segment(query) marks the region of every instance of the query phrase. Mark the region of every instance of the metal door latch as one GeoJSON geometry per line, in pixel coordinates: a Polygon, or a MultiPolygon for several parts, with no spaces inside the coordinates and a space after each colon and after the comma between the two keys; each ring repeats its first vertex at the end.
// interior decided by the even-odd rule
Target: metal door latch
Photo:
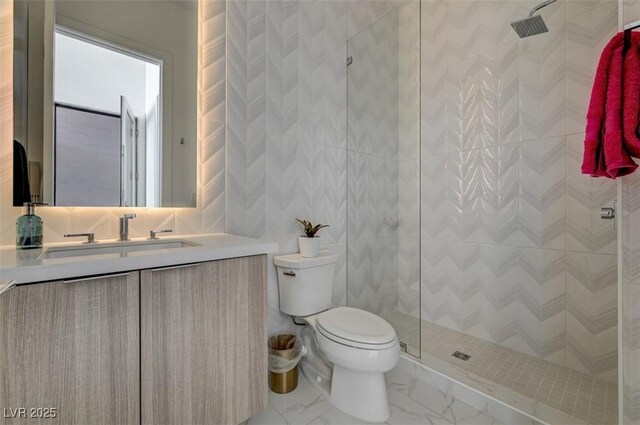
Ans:
{"type": "Polygon", "coordinates": [[[614,220],[614,229],[617,229],[616,208],[617,210],[617,200],[614,200],[613,207],[601,207],[600,210],[600,218],[606,220],[614,220]]]}

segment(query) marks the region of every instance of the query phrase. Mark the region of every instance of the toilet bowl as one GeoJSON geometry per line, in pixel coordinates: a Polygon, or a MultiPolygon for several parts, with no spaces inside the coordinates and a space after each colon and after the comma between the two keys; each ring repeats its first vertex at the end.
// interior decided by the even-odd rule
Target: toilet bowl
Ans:
{"type": "Polygon", "coordinates": [[[318,258],[303,258],[297,254],[275,257],[274,261],[277,267],[280,296],[280,310],[284,313],[303,319],[313,331],[322,356],[332,364],[331,383],[329,398],[333,405],[343,411],[359,419],[370,422],[384,422],[389,418],[390,412],[384,377],[384,373],[395,367],[399,360],[400,350],[398,339],[392,326],[382,318],[372,313],[359,309],[347,307],[330,308],[334,269],[337,257],[328,251],[321,251],[318,258]]]}

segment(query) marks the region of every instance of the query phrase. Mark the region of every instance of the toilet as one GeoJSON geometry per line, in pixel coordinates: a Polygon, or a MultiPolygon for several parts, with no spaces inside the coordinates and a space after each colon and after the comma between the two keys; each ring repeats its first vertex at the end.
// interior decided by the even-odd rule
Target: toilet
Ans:
{"type": "MultiPolygon", "coordinates": [[[[399,342],[394,329],[387,321],[372,313],[359,309],[347,307],[331,308],[333,281],[337,255],[323,249],[316,258],[305,258],[295,254],[274,257],[278,275],[280,310],[284,313],[303,320],[313,330],[320,355],[332,364],[331,381],[329,399],[334,406],[358,419],[370,422],[383,422],[388,420],[390,412],[384,377],[384,373],[397,366],[400,355],[399,342]]],[[[315,343],[309,348],[314,349],[315,343]]]]}

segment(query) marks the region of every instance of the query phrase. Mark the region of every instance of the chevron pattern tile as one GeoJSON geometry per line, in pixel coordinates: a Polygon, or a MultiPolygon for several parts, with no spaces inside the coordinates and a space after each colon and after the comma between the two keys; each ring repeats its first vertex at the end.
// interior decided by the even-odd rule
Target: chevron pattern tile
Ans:
{"type": "Polygon", "coordinates": [[[258,238],[264,238],[266,231],[265,219],[266,151],[265,129],[239,126],[227,124],[227,160],[226,164],[227,176],[226,194],[227,198],[226,228],[229,233],[258,238]]]}
{"type": "Polygon", "coordinates": [[[587,373],[615,382],[617,381],[617,257],[609,255],[588,254],[568,252],[567,257],[566,291],[567,295],[567,363],[587,373]]]}
{"type": "Polygon", "coordinates": [[[312,77],[313,81],[312,97],[311,132],[312,138],[319,143],[326,145],[346,148],[346,105],[347,81],[345,69],[347,24],[348,20],[348,4],[340,1],[314,1],[312,15],[314,19],[313,50],[314,54],[313,59],[314,68],[312,77]]]}
{"type": "Polygon", "coordinates": [[[499,147],[469,151],[449,156],[447,167],[447,195],[449,206],[449,224],[454,238],[461,241],[483,243],[492,243],[517,246],[518,233],[518,146],[512,144],[499,147]]]}
{"type": "Polygon", "coordinates": [[[583,2],[559,1],[544,10],[545,21],[550,27],[549,33],[524,40],[517,39],[508,22],[528,13],[536,1],[510,2],[434,1],[422,9],[422,102],[421,181],[422,319],[610,380],[616,375],[615,353],[610,352],[616,325],[610,319],[616,312],[614,289],[607,283],[616,273],[615,255],[616,235],[609,225],[601,222],[595,213],[615,197],[615,184],[583,177],[579,171],[583,128],[571,127],[571,119],[584,125],[580,84],[590,89],[595,53],[615,30],[615,5],[609,1],[583,2]],[[592,261],[584,271],[576,263],[587,256],[592,261]]]}
{"type": "Polygon", "coordinates": [[[397,280],[398,302],[396,306],[396,311],[418,318],[420,314],[420,240],[416,238],[399,238],[398,242],[397,263],[398,271],[397,280]]]}
{"type": "Polygon", "coordinates": [[[565,153],[565,142],[563,137],[520,143],[520,195],[519,204],[520,246],[564,250],[566,246],[565,241],[565,194],[566,190],[565,153]]]}
{"type": "Polygon", "coordinates": [[[585,119],[589,102],[593,78],[601,52],[604,46],[617,30],[618,6],[616,2],[608,1],[587,2],[567,1],[567,42],[566,59],[567,63],[566,72],[567,77],[566,84],[566,134],[583,133],[585,126],[585,119]],[[582,3],[591,3],[587,9],[583,7],[582,12],[576,11],[582,3]]]}
{"type": "MultiPolygon", "coordinates": [[[[417,151],[412,159],[399,161],[398,180],[398,237],[419,239],[420,231],[420,157],[417,151]]],[[[413,142],[416,152],[419,147],[419,137],[405,139],[413,142]]]]}
{"type": "MultiPolygon", "coordinates": [[[[422,155],[421,176],[421,233],[423,239],[447,239],[451,240],[453,237],[448,226],[449,220],[448,213],[450,209],[447,194],[448,157],[446,155],[436,156],[430,156],[422,155]]],[[[423,150],[424,148],[424,138],[423,140],[423,150]]]]}
{"type": "Polygon", "coordinates": [[[347,38],[350,39],[359,33],[364,29],[385,15],[397,5],[402,3],[402,0],[349,0],[348,5],[348,31],[347,38]]]}
{"type": "Polygon", "coordinates": [[[295,220],[299,213],[296,203],[291,199],[291,195],[296,190],[298,178],[296,171],[297,159],[296,155],[297,139],[283,136],[277,137],[270,134],[267,140],[267,165],[266,202],[266,229],[267,239],[278,242],[281,250],[294,250],[297,246],[297,237],[299,233],[299,229],[295,220]]]}
{"type": "Polygon", "coordinates": [[[566,340],[565,322],[566,318],[566,281],[566,256],[564,252],[558,251],[531,249],[521,249],[519,252],[520,262],[518,278],[520,304],[518,321],[519,331],[518,350],[559,364],[565,364],[566,340]]]}
{"type": "Polygon", "coordinates": [[[195,211],[191,209],[178,210],[176,216],[176,232],[184,234],[193,234],[201,232],[210,233],[222,232],[225,228],[225,217],[226,201],[225,194],[226,184],[225,177],[226,134],[224,125],[226,118],[226,3],[221,0],[202,2],[200,12],[202,16],[201,20],[200,43],[200,112],[202,117],[199,127],[200,148],[198,153],[199,157],[198,183],[199,191],[198,207],[195,211]]]}
{"type": "Polygon", "coordinates": [[[386,159],[349,150],[348,155],[348,238],[349,242],[355,241],[392,239],[397,234],[398,222],[398,161],[386,159]]]}
{"type": "Polygon", "coordinates": [[[176,233],[181,234],[214,233],[223,232],[225,228],[225,220],[226,190],[225,156],[226,150],[226,126],[224,122],[201,122],[202,145],[199,154],[199,161],[201,165],[199,171],[199,208],[193,209],[178,209],[176,216],[176,233]]]}
{"type": "Polygon", "coordinates": [[[267,28],[266,32],[267,44],[267,59],[266,70],[267,92],[267,131],[294,137],[298,136],[298,120],[299,64],[298,54],[299,48],[298,25],[298,1],[292,0],[290,1],[273,1],[267,2],[267,28]]]}
{"type": "Polygon", "coordinates": [[[200,76],[201,82],[199,87],[200,97],[200,115],[204,122],[226,122],[226,22],[227,18],[226,11],[226,2],[222,0],[208,0],[200,3],[201,24],[200,31],[200,76]]]}
{"type": "Polygon", "coordinates": [[[449,316],[450,312],[447,305],[449,296],[448,265],[450,261],[450,257],[449,242],[432,239],[421,239],[421,315],[422,319],[456,330],[455,325],[449,316]]]}
{"type": "Polygon", "coordinates": [[[604,206],[612,206],[617,194],[616,182],[606,179],[594,179],[581,173],[583,138],[582,133],[574,135],[567,136],[566,151],[567,192],[566,197],[566,236],[567,250],[572,251],[608,254],[616,254],[617,248],[617,235],[612,223],[608,221],[599,219],[599,209],[604,206]]]}
{"type": "MultiPolygon", "coordinates": [[[[520,123],[520,141],[534,140],[566,134],[565,116],[566,96],[566,26],[564,18],[554,22],[548,22],[549,32],[522,40],[519,44],[518,58],[519,62],[520,123]]],[[[558,5],[561,10],[564,15],[564,7],[558,5]]]]}
{"type": "Polygon", "coordinates": [[[260,0],[254,1],[234,0],[227,3],[227,112],[227,200],[226,227],[228,232],[257,238],[264,237],[266,232],[265,222],[266,144],[266,21],[266,3],[260,0]]]}
{"type": "MultiPolygon", "coordinates": [[[[399,256],[403,256],[403,240],[412,239],[419,241],[420,229],[420,92],[420,32],[419,10],[421,4],[417,1],[412,1],[398,8],[398,42],[399,48],[398,79],[398,162],[398,234],[401,239],[399,256]]],[[[419,255],[416,255],[416,265],[409,270],[418,274],[419,266],[419,255]]],[[[411,309],[416,311],[416,318],[419,311],[419,305],[411,309]]]]}
{"type": "Polygon", "coordinates": [[[446,33],[447,21],[448,2],[441,0],[428,2],[428,7],[421,7],[421,155],[428,156],[444,154],[447,150],[447,75],[448,69],[446,60],[441,59],[447,57],[449,50],[446,38],[441,35],[446,33]]]}
{"type": "Polygon", "coordinates": [[[349,66],[348,79],[348,149],[389,159],[397,158],[399,144],[398,140],[399,132],[398,113],[389,113],[389,111],[399,111],[399,30],[398,9],[393,11],[351,39],[348,44],[348,55],[353,58],[353,63],[349,66]]]}
{"type": "Polygon", "coordinates": [[[448,41],[447,62],[448,133],[447,142],[450,152],[482,148],[518,141],[518,53],[516,41],[506,33],[507,26],[496,25],[496,18],[498,22],[513,15],[513,2],[464,2],[449,3],[447,37],[448,41]]]}
{"type": "Polygon", "coordinates": [[[518,318],[520,305],[519,300],[519,289],[517,284],[519,271],[518,252],[515,248],[500,246],[480,245],[478,263],[475,267],[481,279],[479,307],[480,317],[479,324],[474,327],[470,333],[473,335],[509,348],[518,348],[518,318]]]}
{"type": "Polygon", "coordinates": [[[266,2],[262,0],[230,0],[227,4],[227,100],[228,122],[234,126],[254,127],[265,129],[266,123],[266,2]]]}
{"type": "Polygon", "coordinates": [[[347,249],[348,262],[347,267],[348,293],[347,297],[349,306],[367,310],[384,317],[392,314],[395,310],[398,297],[398,290],[389,282],[395,282],[398,264],[397,259],[397,246],[390,240],[381,240],[377,241],[349,242],[347,249]]]}
{"type": "Polygon", "coordinates": [[[431,240],[423,240],[422,286],[423,294],[423,317],[441,325],[517,349],[518,335],[518,288],[517,283],[518,257],[516,248],[431,240]]]}
{"type": "Polygon", "coordinates": [[[452,57],[450,65],[450,78],[455,79],[455,83],[449,85],[448,96],[450,102],[457,98],[456,106],[450,104],[448,144],[450,151],[475,149],[516,142],[518,138],[518,61],[517,48],[511,43],[497,44],[492,51],[460,57],[452,57]],[[497,51],[502,53],[499,57],[493,58],[497,51]]]}
{"type": "Polygon", "coordinates": [[[326,246],[325,247],[335,253],[338,257],[338,261],[336,265],[335,275],[333,283],[333,305],[334,307],[347,305],[347,258],[346,243],[326,246]]]}
{"type": "Polygon", "coordinates": [[[320,180],[323,187],[316,192],[316,196],[320,196],[320,206],[318,210],[318,221],[325,223],[330,223],[331,227],[324,229],[323,236],[328,244],[341,244],[346,243],[347,233],[347,209],[347,150],[338,147],[323,146],[323,152],[322,161],[323,165],[320,180]]]}

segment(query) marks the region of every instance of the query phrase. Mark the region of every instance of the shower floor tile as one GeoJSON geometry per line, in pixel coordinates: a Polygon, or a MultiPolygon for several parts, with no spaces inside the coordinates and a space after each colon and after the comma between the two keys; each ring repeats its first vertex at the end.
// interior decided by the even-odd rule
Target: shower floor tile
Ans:
{"type": "MultiPolygon", "coordinates": [[[[433,364],[427,364],[433,356],[457,370],[483,378],[483,382],[503,387],[579,419],[582,423],[611,425],[617,423],[617,387],[614,383],[565,367],[459,332],[422,320],[421,339],[421,348],[422,358],[417,360],[432,368],[433,364]],[[456,350],[470,355],[468,360],[464,361],[452,356],[456,350]]],[[[418,329],[417,319],[401,313],[397,314],[386,319],[398,330],[398,334],[402,336],[411,329],[418,329]]],[[[415,337],[408,340],[415,341],[415,337]]]]}

